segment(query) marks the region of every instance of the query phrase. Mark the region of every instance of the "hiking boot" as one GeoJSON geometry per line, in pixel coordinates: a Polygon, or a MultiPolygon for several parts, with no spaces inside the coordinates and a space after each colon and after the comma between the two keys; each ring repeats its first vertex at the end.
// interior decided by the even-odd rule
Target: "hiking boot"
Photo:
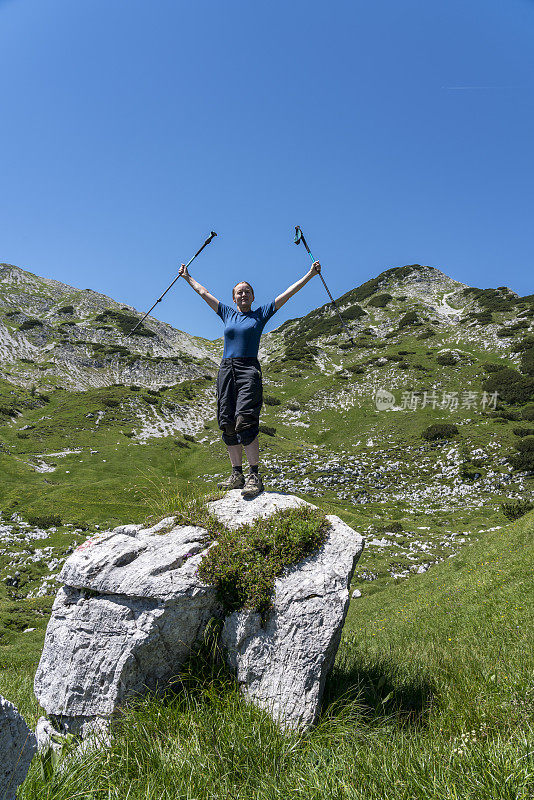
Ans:
{"type": "Polygon", "coordinates": [[[248,473],[244,486],[241,493],[244,498],[252,498],[257,496],[264,491],[264,488],[262,480],[260,476],[254,473],[248,473]]]}
{"type": "Polygon", "coordinates": [[[242,488],[245,484],[245,480],[243,474],[236,471],[232,471],[231,475],[225,480],[217,484],[219,489],[225,489],[229,490],[242,488]]]}

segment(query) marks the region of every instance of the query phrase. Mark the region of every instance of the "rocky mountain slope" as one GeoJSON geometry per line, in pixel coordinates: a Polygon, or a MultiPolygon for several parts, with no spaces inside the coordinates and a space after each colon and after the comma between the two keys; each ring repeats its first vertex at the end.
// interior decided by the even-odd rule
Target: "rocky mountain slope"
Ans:
{"type": "MultiPolygon", "coordinates": [[[[329,303],[264,335],[260,352],[264,377],[264,408],[262,414],[261,459],[266,487],[298,494],[336,514],[367,535],[368,545],[359,565],[359,578],[375,582],[402,579],[454,554],[461,546],[506,522],[502,503],[518,508],[532,498],[534,426],[534,295],[520,297],[508,287],[482,290],[459,283],[434,267],[413,265],[388,269],[337,299],[355,343],[350,343],[329,303]]],[[[194,486],[207,491],[229,467],[216,423],[214,378],[222,350],[222,340],[212,342],[188,335],[149,317],[137,335],[126,336],[141,315],[107,297],[36,276],[10,265],[0,265],[0,506],[4,519],[0,532],[0,597],[36,602],[54,591],[54,578],[69,549],[101,525],[144,520],[148,514],[169,513],[179,490],[194,486]]]]}
{"type": "Polygon", "coordinates": [[[210,342],[184,333],[152,317],[147,318],[132,336],[128,335],[140,319],[136,311],[90,289],[80,290],[53,280],[41,278],[12,265],[0,264],[0,376],[23,386],[37,385],[46,389],[63,387],[70,390],[80,390],[119,383],[155,387],[198,376],[215,369],[219,347],[210,342]]]}

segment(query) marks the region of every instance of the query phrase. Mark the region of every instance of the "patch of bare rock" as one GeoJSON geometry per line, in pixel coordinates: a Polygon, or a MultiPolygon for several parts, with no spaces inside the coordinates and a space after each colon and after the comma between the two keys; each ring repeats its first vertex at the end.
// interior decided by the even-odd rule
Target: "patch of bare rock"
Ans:
{"type": "Polygon", "coordinates": [[[17,788],[24,781],[32,759],[37,749],[36,738],[15,706],[0,695],[0,799],[5,800],[15,800],[17,788]]]}

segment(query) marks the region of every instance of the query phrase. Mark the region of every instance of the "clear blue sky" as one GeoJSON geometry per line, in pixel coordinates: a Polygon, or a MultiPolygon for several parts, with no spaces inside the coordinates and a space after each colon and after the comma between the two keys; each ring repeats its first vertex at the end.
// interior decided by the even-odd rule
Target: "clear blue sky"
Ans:
{"type": "MultiPolygon", "coordinates": [[[[0,150],[2,159],[0,260],[84,288],[92,288],[143,310],[149,307],[213,228],[219,235],[190,269],[221,300],[229,303],[232,284],[247,278],[255,287],[256,303],[267,302],[304,274],[309,266],[304,250],[291,244],[296,223],[302,227],[335,297],[391,266],[415,263],[434,265],[460,281],[482,287],[506,284],[521,294],[533,293],[534,144],[534,2],[530,0],[356,0],[251,2],[243,0],[0,0],[0,150]]],[[[221,334],[221,321],[181,280],[158,308],[158,316],[183,330],[213,339],[221,334]]],[[[268,330],[329,300],[316,277],[271,320],[268,330]]]]}

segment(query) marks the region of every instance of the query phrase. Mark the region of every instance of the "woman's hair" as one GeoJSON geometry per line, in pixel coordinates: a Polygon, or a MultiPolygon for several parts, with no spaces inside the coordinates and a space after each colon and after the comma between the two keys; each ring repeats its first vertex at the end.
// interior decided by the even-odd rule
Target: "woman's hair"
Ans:
{"type": "Polygon", "coordinates": [[[235,297],[234,293],[237,286],[243,283],[247,285],[250,289],[254,299],[254,292],[253,288],[249,282],[244,280],[242,280],[235,284],[232,291],[232,297],[235,301],[235,297]]]}

